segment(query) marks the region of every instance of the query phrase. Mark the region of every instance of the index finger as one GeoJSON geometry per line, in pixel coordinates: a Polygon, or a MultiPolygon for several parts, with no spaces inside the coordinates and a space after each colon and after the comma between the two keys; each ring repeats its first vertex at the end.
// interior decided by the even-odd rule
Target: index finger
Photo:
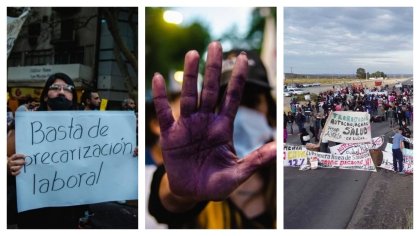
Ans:
{"type": "Polygon", "coordinates": [[[238,56],[232,73],[232,77],[229,82],[226,95],[223,102],[221,109],[220,114],[226,116],[233,121],[239,107],[243,89],[246,79],[248,72],[248,60],[247,56],[245,52],[241,52],[238,56]]]}

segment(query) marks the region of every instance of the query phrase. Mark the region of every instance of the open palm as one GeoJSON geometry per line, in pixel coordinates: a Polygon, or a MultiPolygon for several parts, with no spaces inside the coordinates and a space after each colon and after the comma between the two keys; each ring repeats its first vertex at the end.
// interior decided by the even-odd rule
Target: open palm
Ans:
{"type": "Polygon", "coordinates": [[[233,145],[233,122],[240,103],[241,96],[247,75],[248,65],[246,53],[238,56],[227,90],[227,94],[220,105],[217,113],[215,113],[217,102],[222,61],[222,49],[219,43],[215,42],[209,45],[205,73],[205,79],[200,101],[198,98],[197,83],[199,56],[196,51],[191,51],[186,54],[184,68],[184,80],[181,95],[181,115],[178,120],[174,120],[166,95],[164,78],[159,74],[155,74],[153,81],[153,89],[154,101],[161,130],[161,143],[165,166],[171,191],[177,195],[191,198],[198,201],[203,200],[221,200],[225,198],[260,167],[274,159],[276,154],[276,143],[267,144],[242,159],[236,157],[233,145]]]}

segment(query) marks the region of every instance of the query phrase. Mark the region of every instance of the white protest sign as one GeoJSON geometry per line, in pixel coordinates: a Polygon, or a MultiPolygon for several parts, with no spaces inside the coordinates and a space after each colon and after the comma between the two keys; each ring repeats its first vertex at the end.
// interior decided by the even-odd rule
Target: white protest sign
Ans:
{"type": "Polygon", "coordinates": [[[300,145],[296,146],[286,145],[284,147],[284,166],[298,167],[305,163],[306,159],[306,150],[305,146],[300,145]]]}
{"type": "Polygon", "coordinates": [[[372,138],[372,141],[368,143],[349,143],[341,144],[330,147],[330,150],[332,154],[341,155],[345,154],[348,155],[359,154],[369,152],[370,149],[377,149],[381,147],[384,142],[384,138],[385,137],[382,136],[378,137],[372,138]]]}
{"type": "Polygon", "coordinates": [[[391,151],[391,153],[386,151],[382,151],[383,155],[383,159],[381,164],[382,165],[378,166],[384,169],[393,170],[393,156],[391,151]]]}
{"type": "Polygon", "coordinates": [[[372,137],[371,145],[372,145],[370,149],[380,149],[378,148],[382,147],[383,143],[385,142],[384,137],[385,136],[381,136],[373,138],[372,137]]]}
{"type": "MultiPolygon", "coordinates": [[[[393,163],[392,144],[388,143],[386,149],[382,152],[383,154],[383,159],[381,165],[378,167],[384,168],[382,169],[394,170],[393,165],[393,163]]],[[[403,172],[408,173],[413,173],[413,150],[404,148],[403,150],[402,148],[403,158],[403,172]]]]}
{"type": "Polygon", "coordinates": [[[16,113],[16,152],[27,155],[25,164],[17,178],[17,199],[19,212],[44,207],[76,205],[111,201],[137,199],[138,187],[138,159],[132,156],[136,145],[136,118],[133,112],[121,111],[49,111],[47,112],[24,112],[16,113]]]}
{"type": "Polygon", "coordinates": [[[338,161],[334,159],[332,154],[328,153],[317,152],[313,151],[307,151],[307,156],[312,160],[315,158],[319,159],[318,160],[318,167],[323,168],[338,168],[339,166],[339,161],[338,161]]]}
{"type": "Polygon", "coordinates": [[[348,169],[368,171],[372,171],[377,172],[369,152],[362,153],[358,154],[346,155],[337,155],[325,153],[311,151],[307,151],[308,158],[312,159],[314,157],[318,157],[318,167],[323,168],[333,168],[348,169]]]}
{"type": "Polygon", "coordinates": [[[371,136],[370,117],[369,113],[365,112],[336,111],[331,113],[325,125],[323,135],[324,138],[331,141],[343,143],[360,143],[371,142],[371,136]]]}
{"type": "Polygon", "coordinates": [[[376,172],[376,169],[370,154],[369,152],[366,152],[355,155],[334,155],[333,154],[334,158],[341,159],[340,164],[340,169],[350,169],[354,170],[371,171],[376,172]]]}
{"type": "Polygon", "coordinates": [[[413,173],[413,151],[414,150],[405,148],[402,150],[403,156],[403,171],[406,173],[413,173]]]}

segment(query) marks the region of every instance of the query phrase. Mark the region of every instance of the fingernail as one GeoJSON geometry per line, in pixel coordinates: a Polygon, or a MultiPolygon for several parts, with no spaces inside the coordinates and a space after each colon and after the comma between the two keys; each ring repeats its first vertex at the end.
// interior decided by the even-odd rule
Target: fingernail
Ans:
{"type": "Polygon", "coordinates": [[[240,51],[242,52],[239,54],[243,55],[247,55],[248,54],[244,51],[240,51]]]}

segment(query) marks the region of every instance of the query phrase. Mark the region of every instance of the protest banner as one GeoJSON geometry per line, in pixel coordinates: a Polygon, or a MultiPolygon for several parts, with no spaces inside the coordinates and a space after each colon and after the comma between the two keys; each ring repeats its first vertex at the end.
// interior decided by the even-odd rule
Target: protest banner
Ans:
{"type": "MultiPolygon", "coordinates": [[[[382,152],[383,154],[383,159],[381,165],[378,167],[384,168],[382,169],[394,170],[393,165],[392,145],[391,143],[387,143],[387,145],[385,149],[386,150],[382,152]]],[[[413,173],[413,150],[404,148],[401,150],[403,154],[403,172],[408,173],[413,173]]]]}
{"type": "Polygon", "coordinates": [[[336,111],[331,113],[325,125],[322,137],[330,141],[342,143],[360,143],[371,142],[371,136],[370,117],[369,113],[365,112],[336,111]]]}
{"type": "Polygon", "coordinates": [[[312,151],[307,151],[307,156],[312,160],[315,158],[319,159],[318,160],[318,167],[323,168],[337,168],[339,167],[339,163],[338,161],[333,159],[333,155],[329,153],[325,153],[312,151]]]}
{"type": "Polygon", "coordinates": [[[300,145],[294,146],[289,145],[285,145],[284,148],[284,166],[298,167],[305,163],[307,157],[306,153],[307,149],[306,150],[305,146],[300,145]]]}
{"type": "Polygon", "coordinates": [[[384,143],[384,139],[383,135],[378,137],[372,138],[371,142],[365,143],[349,143],[341,144],[330,147],[329,147],[332,154],[341,155],[345,154],[346,155],[360,154],[362,153],[369,152],[370,149],[376,149],[380,148],[383,144],[384,143]]]}
{"type": "Polygon", "coordinates": [[[311,160],[314,156],[318,158],[318,167],[323,168],[334,168],[347,169],[367,171],[372,171],[376,172],[376,169],[374,165],[370,156],[369,152],[359,153],[361,154],[343,155],[331,154],[311,151],[307,151],[307,155],[311,160]]]}
{"type": "Polygon", "coordinates": [[[138,183],[138,159],[132,156],[136,145],[136,118],[134,112],[122,111],[50,111],[46,112],[16,112],[16,152],[26,155],[25,164],[16,179],[17,183],[17,199],[19,212],[43,207],[66,206],[112,201],[137,199],[138,183]]]}
{"type": "Polygon", "coordinates": [[[378,167],[389,170],[393,170],[393,157],[392,152],[382,151],[383,155],[383,159],[381,165],[378,167]]]}

